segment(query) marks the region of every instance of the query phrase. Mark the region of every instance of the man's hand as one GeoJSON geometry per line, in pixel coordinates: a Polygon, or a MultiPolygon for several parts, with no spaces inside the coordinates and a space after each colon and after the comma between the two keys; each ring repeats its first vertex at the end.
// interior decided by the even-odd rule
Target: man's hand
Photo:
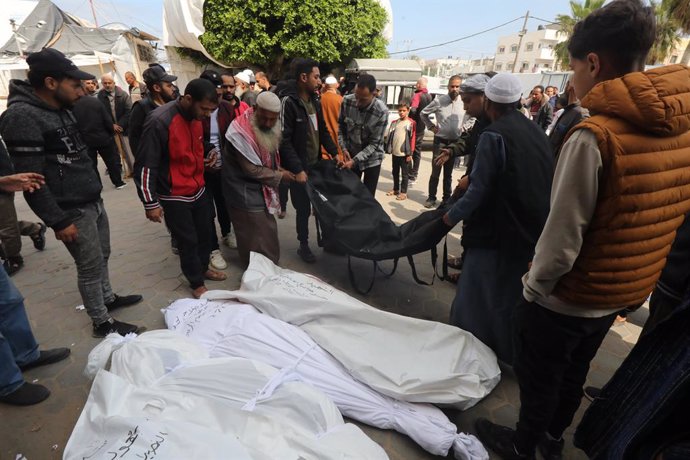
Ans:
{"type": "Polygon", "coordinates": [[[69,226],[61,230],[55,232],[56,238],[61,241],[68,243],[76,241],[79,233],[77,228],[74,224],[70,224],[69,226]]]}
{"type": "Polygon", "coordinates": [[[35,173],[20,173],[7,176],[0,177],[0,189],[6,192],[19,192],[21,191],[32,192],[41,188],[41,186],[45,184],[45,179],[43,175],[35,173]]]}
{"type": "Polygon", "coordinates": [[[282,169],[278,171],[280,172],[282,176],[281,178],[281,182],[285,183],[289,183],[290,182],[295,181],[296,175],[291,172],[287,170],[283,169],[282,169]]]}
{"type": "Polygon", "coordinates": [[[113,125],[113,126],[115,133],[120,134],[122,134],[124,130],[123,129],[120,125],[116,124],[113,125]]]}
{"type": "Polygon", "coordinates": [[[455,225],[450,219],[450,217],[448,213],[445,213],[443,216],[443,223],[450,227],[454,227],[455,225]]]}
{"type": "Polygon", "coordinates": [[[308,177],[305,171],[303,171],[293,176],[295,177],[294,180],[298,183],[305,184],[307,181],[308,177]]]}
{"type": "Polygon", "coordinates": [[[466,191],[469,187],[469,175],[465,175],[458,180],[458,183],[457,188],[461,189],[462,191],[466,191]]]}
{"type": "Polygon", "coordinates": [[[440,166],[446,163],[450,158],[450,150],[448,149],[441,149],[439,153],[439,155],[435,161],[435,166],[440,166]]]}
{"type": "Polygon", "coordinates": [[[346,150],[342,150],[343,162],[345,162],[351,160],[351,156],[349,152],[346,150]]]}
{"type": "Polygon", "coordinates": [[[438,125],[437,127],[436,125],[432,127],[431,130],[434,134],[437,134],[439,130],[438,125]]]}
{"type": "Polygon", "coordinates": [[[158,208],[150,209],[145,211],[147,219],[153,222],[160,223],[162,222],[164,213],[162,207],[156,207],[158,208]]]}
{"type": "Polygon", "coordinates": [[[340,168],[345,169],[352,169],[354,166],[354,160],[350,159],[346,161],[344,161],[340,164],[340,168]]]}
{"type": "Polygon", "coordinates": [[[411,155],[407,155],[409,156],[406,156],[405,161],[408,163],[412,162],[413,159],[411,155]]]}
{"type": "Polygon", "coordinates": [[[208,155],[204,160],[205,169],[208,170],[215,171],[219,169],[218,162],[219,153],[217,149],[214,149],[210,151],[208,155]]]}

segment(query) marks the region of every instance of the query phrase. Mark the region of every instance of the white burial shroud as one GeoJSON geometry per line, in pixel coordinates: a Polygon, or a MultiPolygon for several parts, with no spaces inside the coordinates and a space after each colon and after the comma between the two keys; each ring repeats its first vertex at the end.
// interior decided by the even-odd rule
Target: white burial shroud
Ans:
{"type": "Polygon", "coordinates": [[[271,460],[276,459],[352,459],[388,459],[385,451],[354,425],[344,423],[341,414],[326,395],[307,384],[297,381],[295,376],[262,363],[241,358],[206,358],[207,353],[202,347],[172,331],[158,330],[127,338],[112,333],[91,352],[86,370],[91,376],[100,364],[107,365],[108,355],[112,351],[111,371],[98,371],[86,404],[65,449],[64,459],[96,458],[101,459],[119,458],[271,460]]]}
{"type": "Polygon", "coordinates": [[[303,381],[326,393],[345,416],[382,429],[392,429],[407,435],[432,454],[446,456],[452,447],[456,459],[467,460],[488,459],[488,455],[479,442],[474,436],[458,433],[455,425],[437,408],[428,404],[404,402],[388,397],[353,379],[342,365],[313,341],[305,332],[294,326],[260,313],[252,306],[231,301],[215,301],[184,299],[175,302],[163,311],[169,328],[197,342],[207,349],[211,357],[236,356],[264,362],[287,373],[294,373],[303,381]]]}
{"type": "Polygon", "coordinates": [[[235,299],[252,305],[265,314],[299,327],[342,364],[354,378],[393,398],[413,402],[424,402],[453,407],[463,410],[471,407],[490,393],[500,380],[500,372],[494,352],[470,333],[443,323],[421,320],[375,309],[313,276],[278,267],[263,255],[252,252],[249,265],[242,278],[241,288],[236,291],[208,291],[203,297],[210,300],[235,299]]]}

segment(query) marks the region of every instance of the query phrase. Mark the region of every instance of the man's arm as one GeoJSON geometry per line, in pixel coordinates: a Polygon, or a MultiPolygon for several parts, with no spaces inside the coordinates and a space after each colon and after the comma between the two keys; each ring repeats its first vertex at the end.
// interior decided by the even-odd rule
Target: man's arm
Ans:
{"type": "Polygon", "coordinates": [[[416,123],[414,120],[410,120],[411,122],[410,128],[411,130],[411,134],[410,151],[408,156],[412,155],[412,152],[414,152],[416,145],[417,140],[416,135],[416,123]]]}
{"type": "Polygon", "coordinates": [[[591,221],[596,205],[602,168],[602,160],[594,134],[590,130],[581,129],[573,133],[563,147],[556,167],[551,194],[551,209],[541,235],[537,243],[531,267],[525,278],[523,294],[527,300],[534,301],[539,298],[546,298],[551,294],[559,279],[571,270],[580,252],[584,235],[591,221]]]}
{"type": "Polygon", "coordinates": [[[237,160],[243,173],[249,178],[269,186],[278,187],[283,177],[281,170],[276,170],[260,165],[256,165],[249,161],[245,156],[238,152],[229,141],[225,146],[227,155],[233,155],[237,160]]]}
{"type": "Polygon", "coordinates": [[[437,97],[432,101],[421,111],[420,116],[422,121],[428,129],[433,130],[436,126],[430,117],[431,114],[436,112],[440,107],[440,103],[439,101],[440,97],[437,97]]]}
{"type": "Polygon", "coordinates": [[[302,160],[292,143],[294,132],[295,114],[294,105],[289,99],[289,97],[285,97],[282,102],[281,107],[280,119],[282,136],[280,147],[280,159],[285,168],[296,174],[304,172],[304,167],[302,160]]]}
{"type": "Polygon", "coordinates": [[[388,120],[388,113],[387,111],[380,114],[371,128],[371,136],[366,147],[365,147],[352,158],[356,165],[362,162],[366,162],[371,157],[376,154],[377,150],[382,151],[385,132],[388,120]]]}
{"type": "MultiPolygon", "coordinates": [[[[0,123],[0,134],[4,140],[13,163],[15,173],[34,173],[45,176],[45,147],[42,133],[34,120],[26,112],[20,111],[8,112],[4,114],[0,123]]],[[[64,211],[59,207],[52,194],[47,184],[31,193],[25,191],[24,196],[32,211],[48,226],[52,228],[57,232],[70,226],[74,220],[74,216],[64,211]]]]}
{"type": "Polygon", "coordinates": [[[502,137],[496,133],[486,132],[480,136],[476,152],[476,159],[470,177],[470,184],[465,194],[451,208],[444,217],[446,224],[453,226],[462,220],[468,218],[483,202],[487,195],[495,185],[496,177],[505,164],[505,145],[502,137]]]}
{"type": "Polygon", "coordinates": [[[121,126],[126,133],[129,125],[129,118],[131,113],[132,107],[132,103],[131,98],[126,92],[122,91],[122,100],[124,107],[124,112],[122,116],[118,120],[117,124],[121,126]]]}
{"type": "Polygon", "coordinates": [[[140,101],[133,106],[130,116],[129,125],[129,136],[131,151],[136,159],[138,146],[140,141],[145,121],[145,114],[140,101]]]}
{"type": "Polygon", "coordinates": [[[346,142],[347,134],[347,124],[345,121],[346,116],[345,113],[347,111],[346,106],[346,100],[344,97],[343,99],[339,113],[338,122],[338,143],[342,151],[348,151],[346,142]]]}
{"type": "Polygon", "coordinates": [[[137,186],[137,192],[144,206],[147,211],[155,209],[160,207],[157,192],[157,179],[161,160],[168,137],[167,128],[159,117],[148,117],[147,121],[145,122],[142,135],[135,158],[134,171],[134,179],[137,186]]]}

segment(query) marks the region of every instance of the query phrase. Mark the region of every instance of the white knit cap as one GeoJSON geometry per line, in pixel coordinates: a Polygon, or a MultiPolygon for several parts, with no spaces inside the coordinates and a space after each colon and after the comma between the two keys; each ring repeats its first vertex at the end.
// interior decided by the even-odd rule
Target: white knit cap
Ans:
{"type": "Polygon", "coordinates": [[[241,72],[237,74],[234,77],[239,79],[245,83],[249,84],[250,82],[250,78],[248,74],[244,72],[241,72]]]}
{"type": "Polygon", "coordinates": [[[334,76],[329,76],[325,79],[324,83],[328,85],[337,84],[338,82],[334,76]]]}
{"type": "Polygon", "coordinates": [[[278,96],[272,92],[268,91],[262,91],[258,96],[256,101],[257,107],[258,107],[271,112],[278,113],[281,111],[281,102],[278,96]]]}
{"type": "Polygon", "coordinates": [[[519,79],[514,75],[507,73],[499,73],[489,80],[484,91],[486,97],[493,102],[505,104],[515,103],[521,99],[522,89],[519,79]]]}

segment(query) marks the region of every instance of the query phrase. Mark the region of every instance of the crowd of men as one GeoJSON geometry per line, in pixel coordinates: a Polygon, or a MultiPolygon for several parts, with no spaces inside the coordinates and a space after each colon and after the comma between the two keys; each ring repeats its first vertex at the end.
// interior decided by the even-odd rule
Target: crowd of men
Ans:
{"type": "Polygon", "coordinates": [[[323,80],[316,60],[295,58],[288,77],[272,86],[268,74],[247,69],[236,74],[206,70],[177,94],[174,76],[155,63],[143,72],[143,84],[128,72],[129,92],[116,87],[112,75],[101,76],[102,91],[96,92],[97,81],[51,48],[28,56],[28,81],[12,80],[8,108],[0,120],[0,132],[9,152],[0,152],[0,206],[12,212],[12,232],[1,233],[6,270],[0,273],[0,402],[31,405],[48,397],[46,388],[22,381],[21,369],[66,358],[69,349],[39,351],[28,324],[20,296],[7,276],[22,267],[20,235],[28,235],[40,251],[49,226],[76,262],[79,289],[96,337],[140,331],[140,327],[114,320],[111,311],[142,301],[141,295],[116,296],[109,282],[110,229],[96,161],[100,154],[115,188],[125,187],[120,159],[128,163],[148,220],[165,224],[194,298],[207,292],[206,281],[226,280],[220,243],[236,249],[245,267],[253,250],[279,263],[280,251],[276,218],[285,217],[288,194],[295,210],[299,257],[310,264],[317,260],[309,245],[309,219],[313,211],[305,187],[316,164],[329,160],[357,175],[365,188],[375,195],[385,153],[391,154],[395,187],[386,194],[404,201],[408,186],[417,179],[425,130],[434,132],[426,208],[443,206],[443,222],[451,228],[462,222],[463,257],[448,264],[461,270],[449,323],[471,332],[495,351],[499,361],[514,369],[520,388],[521,407],[516,430],[479,418],[475,429],[483,442],[504,459],[532,458],[538,448],[546,458],[561,458],[564,433],[579,406],[590,363],[619,311],[641,307],[653,290],[650,324],[659,324],[690,292],[689,224],[681,225],[690,209],[690,117],[682,108],[690,105],[689,70],[679,65],[644,72],[644,63],[655,36],[654,12],[637,0],[615,0],[577,24],[568,44],[572,75],[562,95],[553,87],[536,86],[525,100],[519,80],[512,75],[491,73],[449,78],[447,94],[432,98],[422,77],[411,100],[399,101],[398,118],[388,127],[388,106],[377,97],[377,81],[370,75],[360,75],[350,94],[340,94],[342,86],[332,75],[323,80]],[[42,223],[17,222],[12,193],[20,190],[42,223]],[[463,156],[467,169],[455,188],[452,184],[453,163],[463,156]],[[661,273],[670,252],[669,268],[661,273]]]}

